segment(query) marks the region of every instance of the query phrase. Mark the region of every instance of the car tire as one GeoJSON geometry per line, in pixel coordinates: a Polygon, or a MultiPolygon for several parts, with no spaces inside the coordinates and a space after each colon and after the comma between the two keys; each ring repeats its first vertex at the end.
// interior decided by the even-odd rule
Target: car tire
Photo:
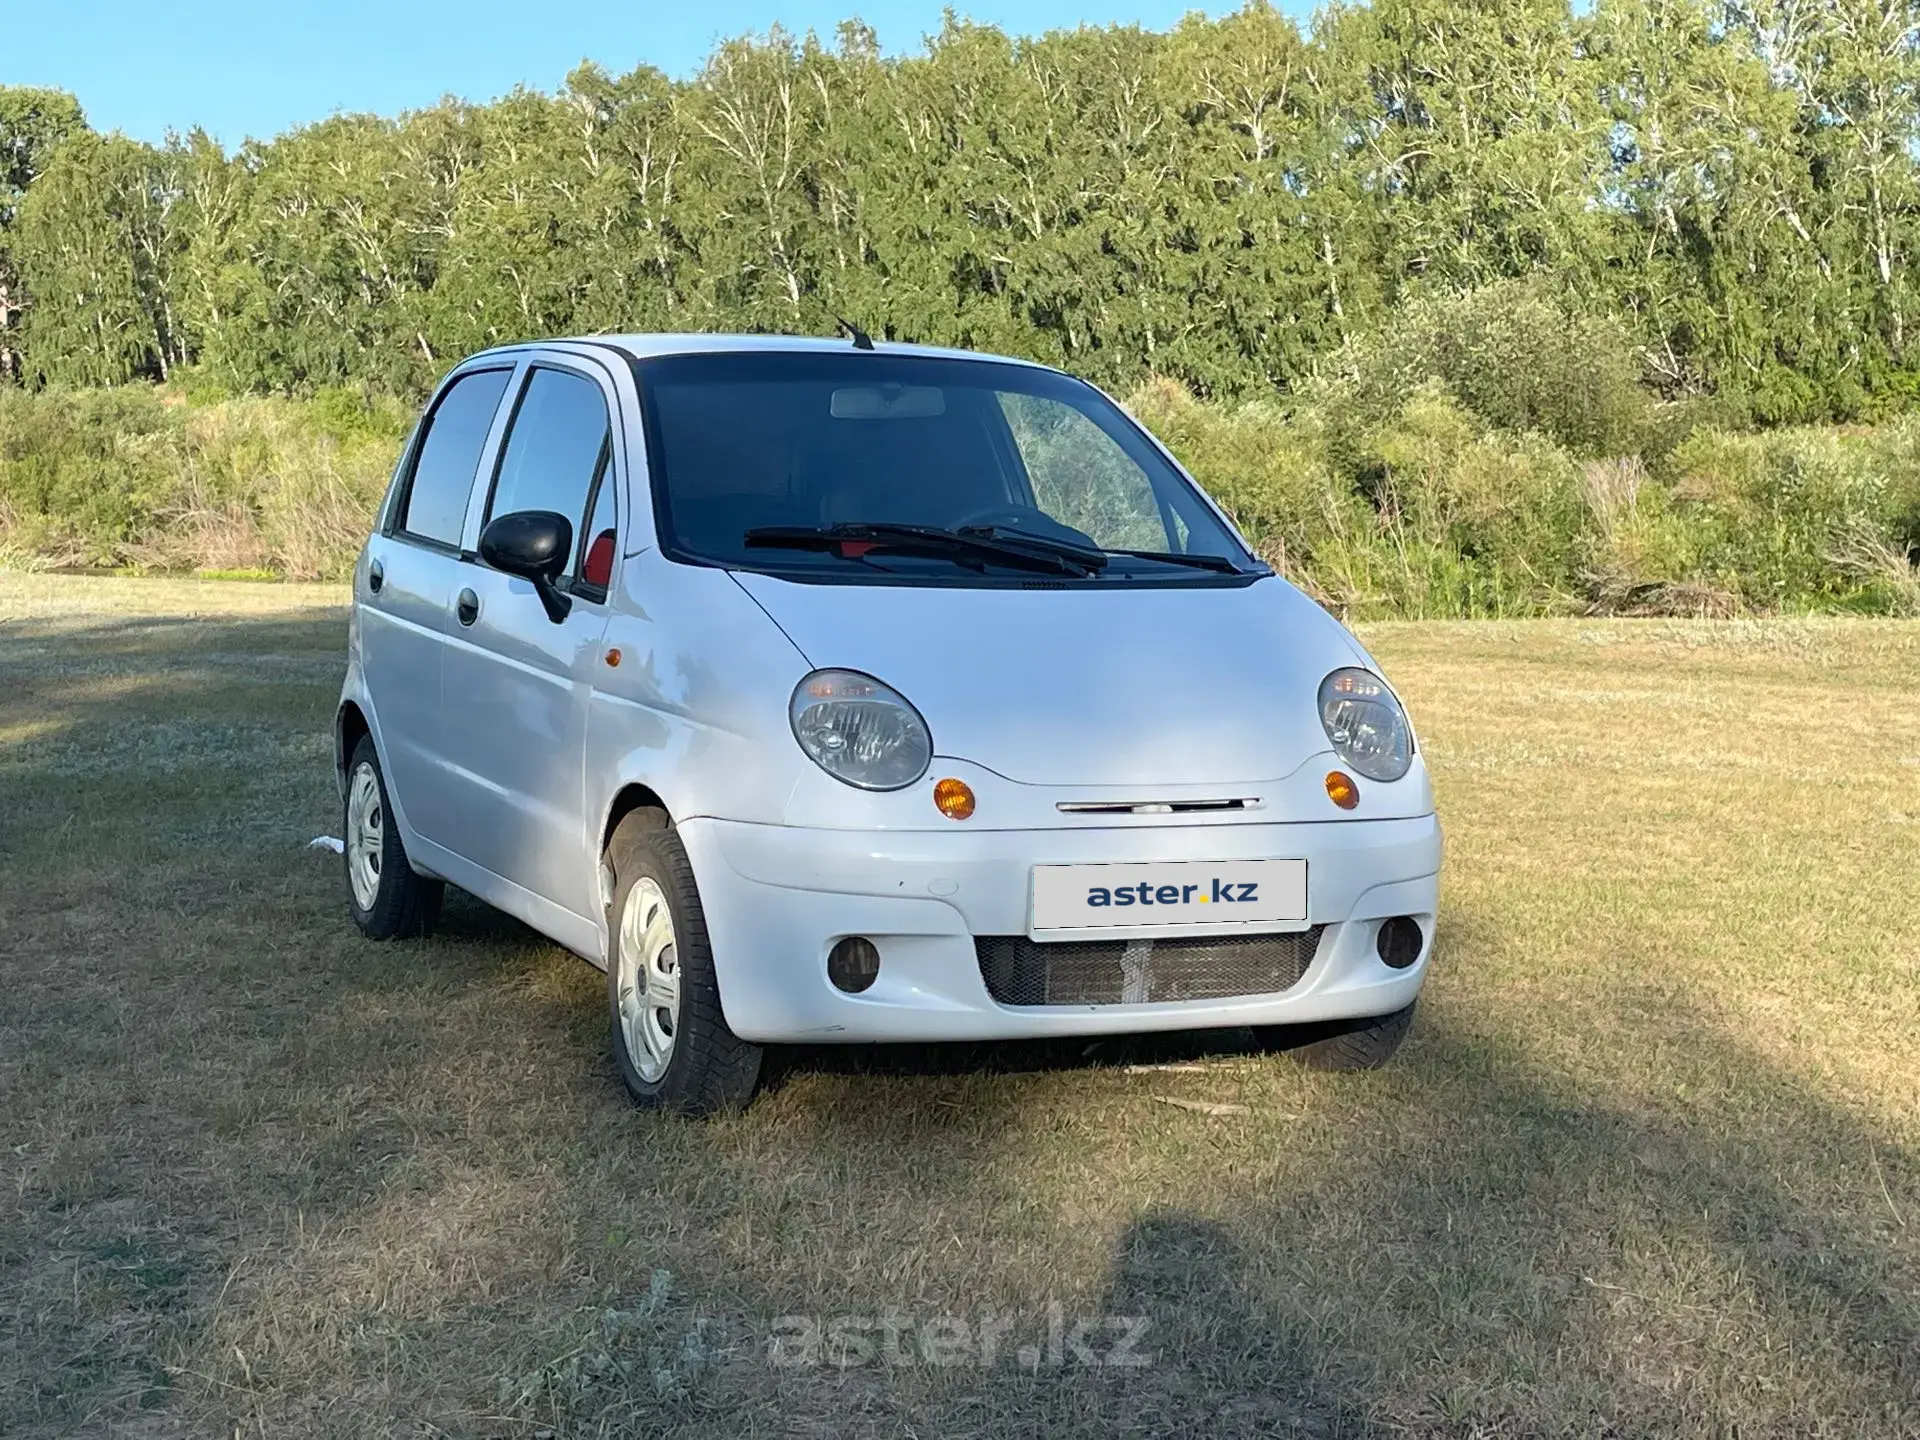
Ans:
{"type": "Polygon", "coordinates": [[[355,923],[367,938],[380,942],[431,935],[438,921],[444,897],[444,882],[419,875],[411,865],[392,814],[377,752],[370,736],[362,736],[349,761],[343,806],[343,855],[349,901],[355,923]]]}
{"type": "Polygon", "coordinates": [[[1411,1027],[1416,1007],[1412,1003],[1402,1009],[1383,1016],[1286,1028],[1271,1032],[1271,1041],[1308,1068],[1330,1071],[1357,1071],[1381,1068],[1395,1056],[1411,1027]]]}
{"type": "Polygon", "coordinates": [[[627,815],[616,828],[605,854],[614,880],[608,915],[609,950],[607,967],[612,1059],[623,1083],[638,1106],[698,1117],[742,1109],[756,1092],[762,1064],[763,1048],[734,1036],[724,1016],[704,915],[692,868],[678,835],[656,810],[627,815]]]}

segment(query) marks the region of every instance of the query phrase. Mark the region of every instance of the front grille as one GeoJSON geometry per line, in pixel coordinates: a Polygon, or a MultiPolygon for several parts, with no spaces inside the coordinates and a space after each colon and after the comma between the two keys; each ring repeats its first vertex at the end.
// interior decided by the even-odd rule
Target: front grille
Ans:
{"type": "Polygon", "coordinates": [[[1060,813],[1102,815],[1141,814],[1178,814],[1244,810],[1258,807],[1258,797],[1239,797],[1222,799],[1094,802],[1057,802],[1056,808],[1060,813]]]}
{"type": "Polygon", "coordinates": [[[1136,1004],[1270,994],[1287,991],[1303,977],[1316,951],[1324,926],[1313,926],[1301,932],[1192,938],[1037,942],[1023,936],[975,937],[982,977],[993,999],[1004,1005],[1136,1004]]]}

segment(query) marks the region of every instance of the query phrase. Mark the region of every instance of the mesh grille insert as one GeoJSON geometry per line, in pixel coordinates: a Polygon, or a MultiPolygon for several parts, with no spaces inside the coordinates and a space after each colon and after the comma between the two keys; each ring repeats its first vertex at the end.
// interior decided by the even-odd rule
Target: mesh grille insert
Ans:
{"type": "Polygon", "coordinates": [[[976,949],[984,983],[994,1000],[1004,1005],[1137,1004],[1281,993],[1300,981],[1316,952],[1324,926],[1314,926],[1304,931],[1281,934],[1162,939],[1036,942],[1024,936],[976,937],[976,949]]]}

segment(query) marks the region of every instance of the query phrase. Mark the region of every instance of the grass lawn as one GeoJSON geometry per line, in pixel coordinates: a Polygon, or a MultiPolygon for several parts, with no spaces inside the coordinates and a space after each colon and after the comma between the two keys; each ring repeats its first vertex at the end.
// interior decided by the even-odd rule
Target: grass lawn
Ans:
{"type": "Polygon", "coordinates": [[[1060,1052],[801,1054],[748,1114],[703,1126],[636,1114],[609,1069],[602,978],[519,926],[455,896],[435,941],[378,949],[352,931],[337,860],[305,843],[339,827],[326,730],[342,667],[345,614],[336,588],[0,575],[0,1434],[432,1436],[1113,1434],[1915,1436],[1920,1411],[1920,623],[1532,622],[1374,626],[1367,634],[1423,726],[1450,835],[1441,942],[1412,1040],[1390,1069],[1327,1077],[1224,1038],[1060,1052]]]}

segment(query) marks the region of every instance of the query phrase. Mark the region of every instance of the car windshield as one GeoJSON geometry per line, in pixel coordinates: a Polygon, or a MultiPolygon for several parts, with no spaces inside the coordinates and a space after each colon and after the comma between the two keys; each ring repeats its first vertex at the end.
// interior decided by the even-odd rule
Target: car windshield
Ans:
{"type": "Polygon", "coordinates": [[[1267,572],[1137,426],[1092,387],[1056,372],[1013,363],[849,351],[741,351],[646,358],[635,363],[646,422],[650,472],[663,549],[675,558],[816,580],[933,584],[1068,583],[1234,584],[1267,572]]]}

